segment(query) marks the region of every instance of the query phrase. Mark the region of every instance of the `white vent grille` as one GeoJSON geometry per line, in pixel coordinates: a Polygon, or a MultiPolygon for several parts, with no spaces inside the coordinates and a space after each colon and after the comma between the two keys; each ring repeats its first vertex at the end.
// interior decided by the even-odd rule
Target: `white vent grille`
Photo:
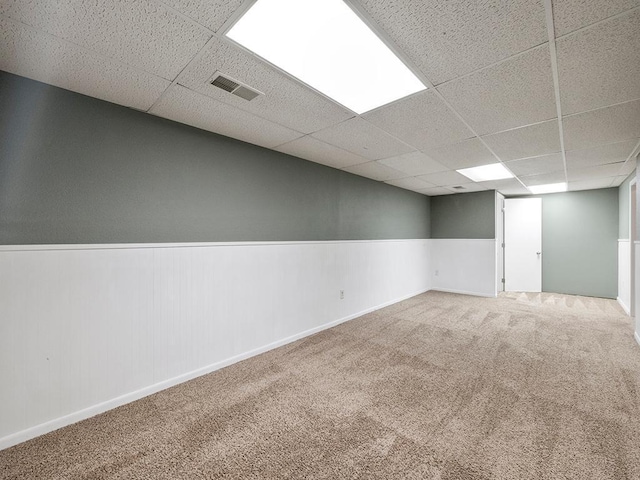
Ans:
{"type": "Polygon", "coordinates": [[[250,101],[263,94],[263,93],[249,86],[218,72],[216,72],[213,76],[210,84],[245,100],[250,101]]]}

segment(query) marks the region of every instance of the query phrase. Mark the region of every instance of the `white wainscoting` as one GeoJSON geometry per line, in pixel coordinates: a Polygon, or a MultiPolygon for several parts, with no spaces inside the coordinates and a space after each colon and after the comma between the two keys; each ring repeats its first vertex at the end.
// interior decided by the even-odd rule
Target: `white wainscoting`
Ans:
{"type": "MultiPolygon", "coordinates": [[[[429,240],[388,240],[376,241],[239,243],[16,247],[0,247],[0,450],[18,443],[286,343],[430,289],[429,240]]],[[[468,258],[477,260],[491,244],[471,242],[468,258]]],[[[484,274],[474,284],[463,282],[463,288],[482,293],[484,274]]],[[[479,270],[486,261],[483,257],[480,265],[461,259],[457,263],[479,270]]],[[[450,276],[443,262],[441,280],[450,276]]],[[[442,254],[457,256],[459,248],[442,254]]],[[[473,277],[466,272],[453,275],[473,277]]]]}
{"type": "Polygon", "coordinates": [[[431,239],[431,289],[480,296],[496,297],[497,293],[496,276],[496,256],[497,248],[495,239],[431,239]]]}
{"type": "Polygon", "coordinates": [[[630,277],[631,273],[630,266],[630,261],[631,245],[629,239],[618,239],[618,292],[617,301],[629,316],[630,312],[631,290],[630,277]]]}

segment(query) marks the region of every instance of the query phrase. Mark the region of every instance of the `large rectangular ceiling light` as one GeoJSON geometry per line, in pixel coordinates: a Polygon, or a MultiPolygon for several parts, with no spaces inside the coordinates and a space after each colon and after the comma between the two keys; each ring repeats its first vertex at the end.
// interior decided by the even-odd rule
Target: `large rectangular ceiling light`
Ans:
{"type": "Polygon", "coordinates": [[[425,89],[424,85],[408,68],[343,0],[258,0],[235,24],[226,34],[229,38],[336,101],[359,114],[425,89]]]}
{"type": "Polygon", "coordinates": [[[563,192],[567,192],[567,183],[561,183],[549,184],[532,186],[526,187],[534,194],[541,194],[563,192]]]}
{"type": "Polygon", "coordinates": [[[457,172],[467,177],[475,182],[479,182],[513,178],[513,175],[500,163],[493,164],[469,168],[457,170],[457,172]]]}

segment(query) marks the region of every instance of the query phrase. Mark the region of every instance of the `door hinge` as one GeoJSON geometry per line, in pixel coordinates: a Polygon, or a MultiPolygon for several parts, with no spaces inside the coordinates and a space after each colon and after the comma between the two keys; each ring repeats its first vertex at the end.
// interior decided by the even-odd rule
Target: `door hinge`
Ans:
{"type": "Polygon", "coordinates": [[[505,282],[505,278],[502,278],[501,281],[504,285],[505,282]]]}
{"type": "Polygon", "coordinates": [[[503,243],[501,244],[502,248],[505,248],[505,243],[503,243]]]}

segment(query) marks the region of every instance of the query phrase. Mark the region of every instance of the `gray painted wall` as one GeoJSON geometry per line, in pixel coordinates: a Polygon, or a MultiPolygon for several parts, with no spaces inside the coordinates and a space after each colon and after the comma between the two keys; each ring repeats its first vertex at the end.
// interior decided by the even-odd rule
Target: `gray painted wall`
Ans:
{"type": "Polygon", "coordinates": [[[490,191],[477,192],[431,197],[431,238],[437,238],[495,239],[495,191],[490,191]]]}
{"type": "Polygon", "coordinates": [[[630,237],[629,233],[630,219],[630,209],[629,196],[630,198],[629,186],[630,182],[635,178],[636,174],[635,171],[618,187],[619,199],[619,230],[618,239],[629,239],[630,237]]]}
{"type": "Polygon", "coordinates": [[[617,298],[617,246],[619,213],[618,208],[618,188],[603,189],[542,195],[542,232],[543,252],[542,275],[543,291],[561,293],[612,298],[617,298]]]}
{"type": "Polygon", "coordinates": [[[430,238],[430,199],[425,196],[112,104],[5,73],[0,71],[0,244],[128,243],[231,241],[320,240],[416,238],[430,238]]]}

